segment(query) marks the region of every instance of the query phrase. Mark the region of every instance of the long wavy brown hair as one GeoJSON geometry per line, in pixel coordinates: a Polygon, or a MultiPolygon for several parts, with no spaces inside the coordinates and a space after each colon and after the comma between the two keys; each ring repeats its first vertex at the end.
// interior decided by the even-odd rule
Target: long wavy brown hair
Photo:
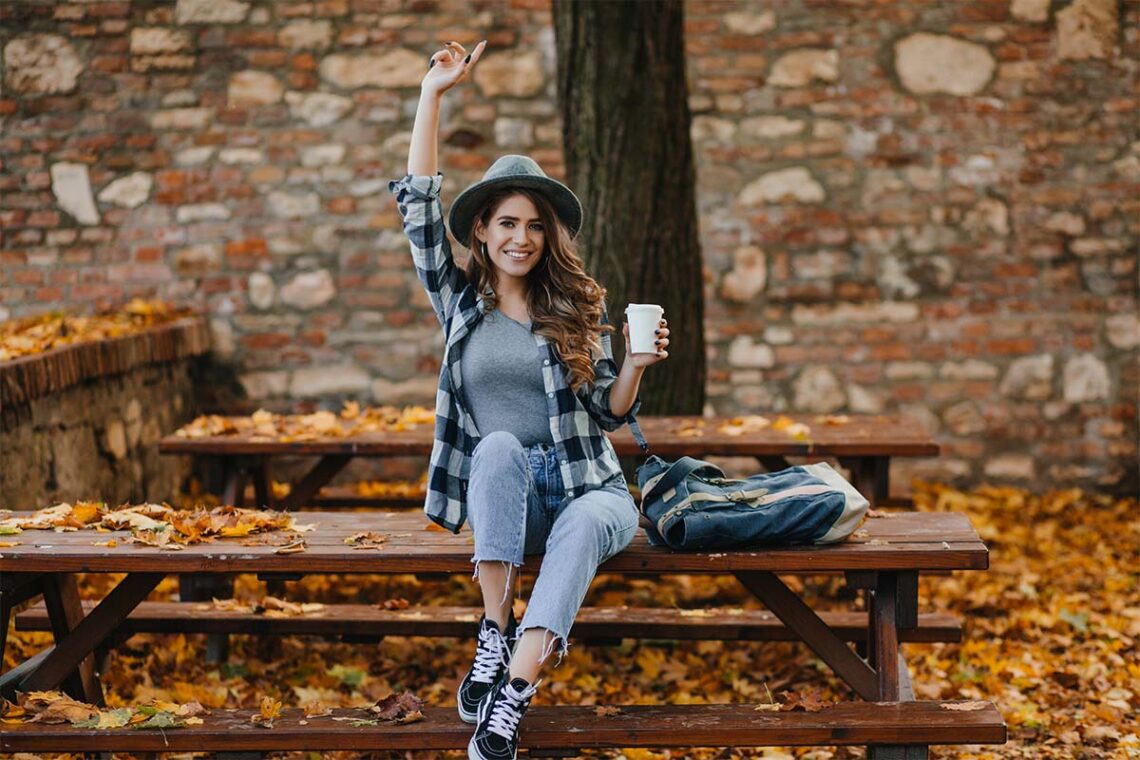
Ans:
{"type": "MultiPolygon", "coordinates": [[[[572,391],[595,380],[594,359],[602,355],[600,335],[614,330],[612,325],[600,323],[605,307],[606,290],[588,275],[567,227],[563,224],[546,198],[538,192],[523,188],[506,188],[492,195],[476,217],[485,228],[489,227],[493,214],[504,201],[515,195],[522,195],[534,202],[545,233],[545,247],[538,264],[527,274],[526,297],[534,331],[553,343],[560,360],[567,370],[568,381],[572,391]]],[[[471,236],[467,243],[471,253],[466,268],[467,279],[483,295],[487,313],[497,308],[497,272],[476,236],[473,224],[471,236]]]]}

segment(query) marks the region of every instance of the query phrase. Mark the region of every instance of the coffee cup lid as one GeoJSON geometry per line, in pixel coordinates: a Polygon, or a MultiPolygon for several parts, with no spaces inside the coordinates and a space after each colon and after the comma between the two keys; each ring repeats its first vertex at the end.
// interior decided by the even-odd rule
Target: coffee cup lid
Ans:
{"type": "Polygon", "coordinates": [[[626,308],[626,312],[645,310],[659,310],[663,311],[663,309],[660,305],[652,304],[641,304],[629,303],[626,308]]]}

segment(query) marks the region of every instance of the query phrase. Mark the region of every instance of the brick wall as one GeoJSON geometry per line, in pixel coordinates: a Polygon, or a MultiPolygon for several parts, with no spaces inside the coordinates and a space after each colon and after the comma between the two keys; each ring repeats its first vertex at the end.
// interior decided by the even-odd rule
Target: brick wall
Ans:
{"type": "MultiPolygon", "coordinates": [[[[937,432],[947,454],[902,471],[956,482],[1011,481],[1037,488],[1053,483],[1135,489],[1137,461],[1137,244],[1140,239],[1140,137],[1137,132],[1140,9],[1135,1],[790,1],[688,3],[687,42],[708,301],[709,408],[718,412],[909,412],[937,432]]],[[[442,123],[449,198],[503,152],[528,152],[554,174],[561,171],[560,126],[554,94],[553,35],[546,1],[470,2],[372,0],[29,3],[13,0],[0,5],[0,228],[0,317],[155,295],[200,305],[211,317],[217,359],[233,364],[250,396],[267,401],[342,397],[431,403],[441,345],[437,326],[414,277],[384,181],[402,173],[418,82],[429,54],[442,40],[491,41],[473,85],[448,97],[442,123]]]]}

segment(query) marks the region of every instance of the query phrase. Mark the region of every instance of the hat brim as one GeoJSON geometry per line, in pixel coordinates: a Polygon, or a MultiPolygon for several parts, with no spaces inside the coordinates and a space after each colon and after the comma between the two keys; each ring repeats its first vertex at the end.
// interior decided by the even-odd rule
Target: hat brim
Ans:
{"type": "Polygon", "coordinates": [[[475,214],[483,207],[491,195],[504,188],[523,188],[537,191],[549,200],[557,216],[568,229],[571,238],[575,237],[580,230],[583,214],[581,203],[570,189],[555,179],[530,175],[514,175],[480,181],[463,190],[453,203],[448,216],[450,230],[454,238],[463,246],[469,243],[475,214]]]}

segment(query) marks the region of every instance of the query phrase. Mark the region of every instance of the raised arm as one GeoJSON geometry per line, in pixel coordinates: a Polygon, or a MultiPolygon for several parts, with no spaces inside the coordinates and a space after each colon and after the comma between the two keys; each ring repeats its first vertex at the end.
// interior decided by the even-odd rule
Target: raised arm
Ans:
{"type": "Polygon", "coordinates": [[[409,150],[407,171],[412,176],[434,176],[438,171],[438,130],[440,103],[444,92],[467,78],[486,46],[486,40],[478,44],[470,54],[458,42],[449,42],[445,48],[431,56],[429,69],[421,85],[421,93],[414,122],[409,150]]]}

